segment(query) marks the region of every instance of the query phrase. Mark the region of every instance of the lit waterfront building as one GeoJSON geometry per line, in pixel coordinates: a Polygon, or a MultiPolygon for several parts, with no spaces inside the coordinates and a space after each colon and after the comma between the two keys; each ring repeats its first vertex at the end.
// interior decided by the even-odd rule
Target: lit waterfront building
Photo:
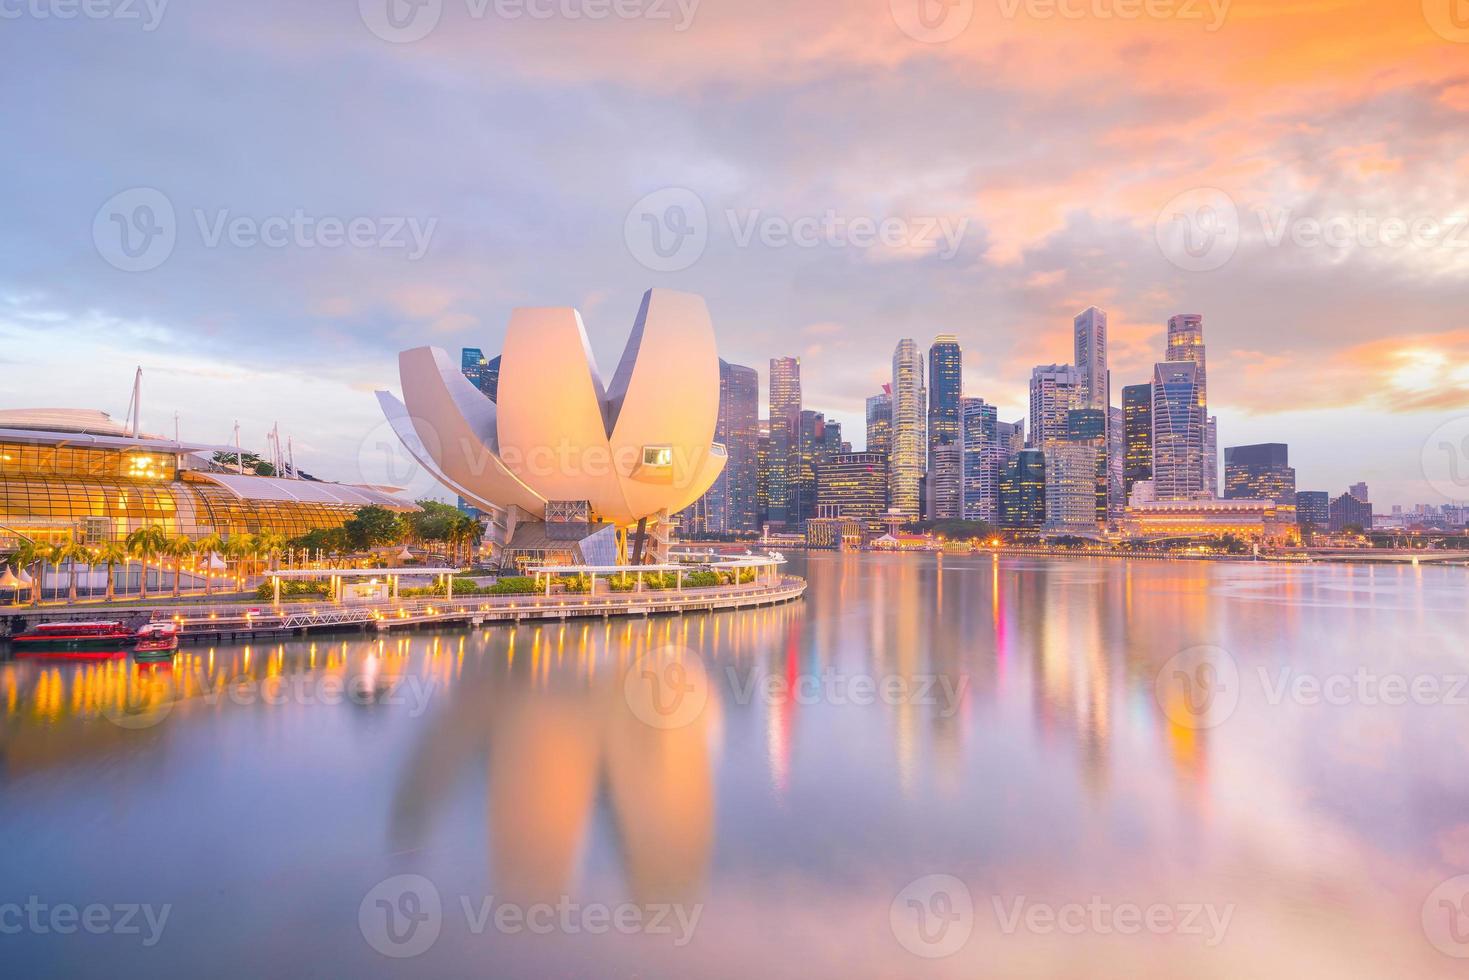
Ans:
{"type": "Polygon", "coordinates": [[[759,424],[757,451],[757,506],[759,523],[762,527],[769,521],[769,481],[771,469],[771,427],[769,419],[760,419],[759,424]]]}
{"type": "Polygon", "coordinates": [[[1043,451],[1051,443],[1065,438],[1067,414],[1072,410],[1087,407],[1087,397],[1081,372],[1074,365],[1047,365],[1034,368],[1030,385],[1030,445],[1043,451]]]}
{"type": "Polygon", "coordinates": [[[1045,470],[1046,530],[1054,532],[1093,532],[1106,521],[1108,510],[1108,490],[1106,444],[1106,413],[1100,410],[1082,409],[1069,412],[1065,437],[1051,442],[1045,450],[1045,470]]]}
{"type": "Polygon", "coordinates": [[[1324,491],[1298,491],[1295,495],[1298,524],[1304,532],[1321,531],[1328,530],[1330,526],[1330,494],[1324,491]]]}
{"type": "Polygon", "coordinates": [[[888,508],[888,459],[882,453],[864,452],[837,454],[822,462],[817,469],[817,513],[831,513],[842,518],[861,520],[873,531],[879,531],[888,508]]]}
{"type": "Polygon", "coordinates": [[[1294,504],[1296,495],[1296,471],[1289,464],[1289,450],[1286,444],[1260,444],[1251,446],[1228,447],[1225,451],[1225,499],[1267,499],[1286,504],[1294,504]]]}
{"type": "Polygon", "coordinates": [[[926,397],[923,360],[915,341],[905,338],[898,343],[894,353],[892,365],[893,430],[892,434],[893,450],[890,456],[890,493],[892,508],[911,519],[917,519],[921,510],[921,482],[925,471],[927,451],[926,426],[926,397]]]}
{"type": "Polygon", "coordinates": [[[1329,507],[1329,530],[1334,533],[1339,533],[1350,527],[1359,527],[1365,530],[1371,530],[1374,525],[1372,506],[1369,502],[1358,497],[1354,493],[1348,492],[1331,501],[1329,507]]]}
{"type": "Polygon", "coordinates": [[[962,515],[964,519],[995,523],[998,519],[999,475],[1007,454],[1001,446],[996,406],[988,405],[982,398],[966,397],[961,400],[961,443],[963,458],[963,486],[962,515]]]}
{"type": "Polygon", "coordinates": [[[1205,468],[1202,462],[1204,450],[1204,427],[1203,408],[1198,396],[1198,364],[1186,361],[1158,363],[1155,367],[1152,389],[1153,481],[1158,501],[1197,499],[1208,496],[1204,483],[1205,468]]]}
{"type": "Polygon", "coordinates": [[[957,520],[963,517],[964,464],[962,447],[955,443],[944,443],[932,448],[931,467],[925,478],[926,504],[924,512],[927,519],[932,521],[947,520],[957,520]]]}
{"type": "Polygon", "coordinates": [[[770,446],[767,475],[768,522],[783,527],[796,523],[792,511],[797,502],[799,461],[798,442],[802,397],[801,388],[800,360],[796,357],[783,357],[770,360],[770,379],[768,396],[770,433],[770,446]]]}
{"type": "Polygon", "coordinates": [[[866,399],[866,451],[888,455],[892,448],[892,419],[893,405],[890,385],[884,385],[884,392],[866,399]]]}
{"type": "Polygon", "coordinates": [[[135,419],[125,426],[99,411],[64,409],[0,410],[0,550],[13,550],[24,538],[48,544],[70,541],[90,546],[122,540],[134,531],[155,525],[171,538],[181,536],[196,540],[211,535],[226,537],[272,533],[291,539],[313,530],[339,527],[364,506],[379,506],[399,513],[417,511],[416,505],[371,487],[241,473],[236,447],[174,440],[141,432],[135,419]]]}
{"type": "Polygon", "coordinates": [[[1020,449],[1007,464],[1000,478],[999,497],[1000,522],[1003,527],[1015,529],[1038,529],[1044,524],[1046,516],[1046,456],[1040,449],[1020,449]]]}
{"type": "Polygon", "coordinates": [[[1158,500],[1128,507],[1123,529],[1130,537],[1148,539],[1191,538],[1218,538],[1229,534],[1248,541],[1271,545],[1285,545],[1299,540],[1295,508],[1268,500],[1158,500]]]}
{"type": "Polygon", "coordinates": [[[960,441],[960,400],[962,396],[962,351],[954,335],[940,335],[931,346],[928,355],[928,449],[931,463],[933,450],[942,445],[958,445],[960,441]]]}
{"type": "Polygon", "coordinates": [[[818,466],[828,458],[842,451],[839,423],[827,421],[822,413],[804,409],[800,414],[797,432],[797,468],[792,498],[793,502],[788,514],[787,526],[795,529],[815,515],[817,487],[816,472],[818,466]]]}
{"type": "Polygon", "coordinates": [[[1124,496],[1129,497],[1136,482],[1152,479],[1153,456],[1152,451],[1152,387],[1149,383],[1123,387],[1124,496]]]}

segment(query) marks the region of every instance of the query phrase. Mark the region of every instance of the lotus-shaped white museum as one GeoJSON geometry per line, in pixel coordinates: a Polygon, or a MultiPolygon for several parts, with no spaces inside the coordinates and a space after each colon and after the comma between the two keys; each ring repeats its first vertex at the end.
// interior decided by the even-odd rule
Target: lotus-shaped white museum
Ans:
{"type": "Polygon", "coordinates": [[[493,400],[465,376],[460,367],[443,349],[422,346],[399,354],[403,399],[377,392],[386,417],[409,453],[446,488],[493,517],[494,543],[506,552],[503,559],[561,557],[598,564],[627,560],[627,529],[638,529],[634,561],[643,557],[643,531],[650,532],[655,556],[666,546],[670,517],[701,498],[726,465],[725,448],[714,442],[720,395],[718,357],[710,315],[702,297],[656,288],[645,293],[632,333],[609,386],[604,384],[593,357],[580,313],[571,307],[515,309],[508,326],[493,400]]]}

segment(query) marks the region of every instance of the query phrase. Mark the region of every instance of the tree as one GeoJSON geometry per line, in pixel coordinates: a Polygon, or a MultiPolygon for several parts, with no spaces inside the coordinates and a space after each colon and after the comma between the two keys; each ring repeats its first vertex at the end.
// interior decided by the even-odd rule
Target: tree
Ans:
{"type": "Polygon", "coordinates": [[[404,526],[398,515],[380,506],[372,505],[361,508],[343,526],[349,546],[354,549],[362,550],[400,543],[404,536],[404,526]]]}
{"type": "Polygon", "coordinates": [[[23,570],[34,567],[35,571],[31,573],[32,581],[30,599],[31,606],[39,605],[44,563],[49,552],[47,546],[26,538],[20,544],[13,556],[19,568],[23,570]]]}
{"type": "Polygon", "coordinates": [[[267,530],[258,535],[256,541],[257,553],[268,560],[271,572],[277,570],[279,557],[287,545],[284,536],[274,531],[267,530]]]}
{"type": "Polygon", "coordinates": [[[120,564],[126,569],[129,553],[126,547],[122,542],[112,539],[101,544],[94,552],[94,562],[106,565],[107,579],[106,601],[113,602],[116,594],[114,569],[120,564]]]}
{"type": "Polygon", "coordinates": [[[226,547],[223,538],[216,533],[210,533],[195,543],[196,554],[203,556],[205,565],[205,592],[206,596],[212,595],[213,570],[210,565],[216,555],[221,554],[226,547]]]}
{"type": "Polygon", "coordinates": [[[181,593],[181,584],[182,566],[185,560],[195,554],[195,546],[192,540],[184,535],[177,535],[166,542],[162,552],[173,561],[174,580],[173,587],[173,595],[176,599],[181,593]]]}
{"type": "Polygon", "coordinates": [[[68,601],[73,603],[77,600],[76,577],[76,561],[79,549],[77,544],[72,539],[66,539],[51,546],[47,560],[56,568],[59,573],[63,564],[67,565],[69,570],[68,601]]]}
{"type": "Polygon", "coordinates": [[[248,574],[244,564],[255,552],[255,546],[253,538],[247,533],[232,534],[226,539],[223,552],[227,560],[232,560],[236,562],[237,579],[241,579],[239,583],[243,588],[244,581],[248,574]]]}
{"type": "Polygon", "coordinates": [[[140,591],[139,598],[147,600],[147,578],[149,563],[160,556],[165,550],[168,544],[168,537],[163,528],[157,525],[145,525],[128,534],[125,540],[126,546],[131,554],[141,562],[140,591]]]}

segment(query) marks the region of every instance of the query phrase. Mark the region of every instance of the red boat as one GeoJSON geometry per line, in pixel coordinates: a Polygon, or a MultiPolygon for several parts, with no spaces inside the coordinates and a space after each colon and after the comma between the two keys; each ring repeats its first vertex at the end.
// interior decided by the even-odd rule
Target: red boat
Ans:
{"type": "Polygon", "coordinates": [[[120,621],[67,622],[41,624],[10,639],[13,650],[20,655],[57,655],[84,658],[107,658],[125,656],[129,651],[151,657],[168,654],[177,649],[178,640],[173,623],[145,623],[139,627],[120,621]]]}

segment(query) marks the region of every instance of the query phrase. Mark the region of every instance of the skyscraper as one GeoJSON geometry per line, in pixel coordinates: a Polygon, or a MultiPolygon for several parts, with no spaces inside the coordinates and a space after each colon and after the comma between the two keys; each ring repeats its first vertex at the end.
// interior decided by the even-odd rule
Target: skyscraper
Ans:
{"type": "Polygon", "coordinates": [[[837,445],[832,447],[827,436],[828,425],[823,414],[812,410],[804,410],[800,413],[797,434],[797,467],[787,522],[788,526],[797,528],[816,515],[817,467],[827,459],[840,453],[840,429],[835,430],[837,445]]]}
{"type": "Polygon", "coordinates": [[[1075,363],[1081,375],[1084,403],[1075,407],[1096,409],[1104,411],[1110,407],[1110,373],[1108,368],[1107,313],[1093,306],[1074,317],[1075,363]]]}
{"type": "Polygon", "coordinates": [[[1371,530],[1374,524],[1372,507],[1370,503],[1358,497],[1354,493],[1348,492],[1331,501],[1329,507],[1329,528],[1335,534],[1351,528],[1360,528],[1364,530],[1371,530]]]}
{"type": "Polygon", "coordinates": [[[941,445],[958,445],[960,438],[960,400],[962,393],[962,352],[956,338],[951,335],[940,335],[930,348],[928,358],[928,449],[931,457],[933,449],[941,445]]]}
{"type": "Polygon", "coordinates": [[[817,468],[817,505],[819,512],[834,507],[842,518],[862,520],[872,529],[879,528],[881,520],[887,509],[887,475],[888,459],[881,453],[864,453],[837,454],[823,461],[817,468]]]}
{"type": "Polygon", "coordinates": [[[917,518],[921,512],[920,484],[925,472],[927,443],[926,436],[926,399],[923,361],[916,343],[906,338],[898,343],[893,356],[892,396],[893,400],[893,450],[890,456],[890,494],[892,507],[910,518],[917,518]]]}
{"type": "Polygon", "coordinates": [[[985,403],[982,398],[966,397],[961,400],[961,443],[963,455],[963,489],[962,516],[967,520],[978,520],[992,523],[998,521],[998,489],[1000,472],[1006,454],[1001,446],[996,407],[985,403]]]}
{"type": "Polygon", "coordinates": [[[758,374],[754,368],[732,364],[720,359],[720,405],[715,440],[726,447],[728,458],[723,472],[706,496],[707,530],[717,533],[735,533],[752,532],[759,530],[758,483],[759,421],[759,389],[758,374]]]}
{"type": "Polygon", "coordinates": [[[1367,482],[1360,482],[1349,486],[1349,492],[1359,500],[1365,503],[1370,503],[1370,494],[1367,482]]]}
{"type": "Polygon", "coordinates": [[[1039,529],[1045,521],[1046,490],[1045,486],[1046,466],[1044,453],[1037,449],[1020,449],[1005,467],[1000,480],[1000,524],[1008,528],[1039,529]]]}
{"type": "Polygon", "coordinates": [[[1296,495],[1297,517],[1298,526],[1305,532],[1328,530],[1330,523],[1330,495],[1324,491],[1298,491],[1296,495]]]}
{"type": "Polygon", "coordinates": [[[1065,438],[1067,414],[1074,409],[1087,407],[1087,397],[1081,372],[1074,365],[1049,365],[1036,367],[1033,371],[1030,388],[1030,446],[1044,450],[1049,443],[1065,438]]]}
{"type": "Polygon", "coordinates": [[[1153,465],[1152,442],[1152,387],[1149,383],[1123,387],[1124,464],[1124,496],[1130,498],[1134,485],[1138,482],[1152,479],[1153,465]]]}
{"type": "Polygon", "coordinates": [[[1261,444],[1225,448],[1225,498],[1271,500],[1281,504],[1294,504],[1296,496],[1296,472],[1289,464],[1288,446],[1284,444],[1261,444]]]}
{"type": "Polygon", "coordinates": [[[1046,528],[1055,531],[1093,531],[1108,518],[1109,506],[1109,490],[1106,445],[1107,413],[1098,409],[1077,409],[1068,413],[1066,430],[1062,439],[1052,441],[1045,449],[1046,509],[1046,528]]]}
{"type": "Polygon", "coordinates": [[[771,460],[771,427],[768,419],[761,419],[758,423],[757,464],[757,507],[759,524],[762,526],[769,521],[769,481],[772,467],[771,460]]]}
{"type": "Polygon", "coordinates": [[[960,444],[946,442],[933,447],[931,455],[931,466],[924,482],[928,496],[924,513],[930,521],[958,520],[963,517],[963,494],[964,484],[963,453],[960,444]]]}
{"type": "Polygon", "coordinates": [[[1152,388],[1153,480],[1157,501],[1198,499],[1207,496],[1204,484],[1205,469],[1203,463],[1205,432],[1203,407],[1198,395],[1198,365],[1188,361],[1156,364],[1152,388]]]}
{"type": "Polygon", "coordinates": [[[1166,361],[1175,363],[1190,362],[1197,365],[1197,397],[1201,411],[1203,435],[1199,461],[1202,468],[1200,495],[1212,498],[1218,496],[1218,462],[1217,419],[1209,415],[1206,351],[1202,316],[1197,314],[1177,314],[1168,320],[1167,350],[1166,361]]]}
{"type": "Polygon", "coordinates": [[[797,476],[799,464],[798,441],[801,407],[801,382],[799,357],[773,358],[770,363],[769,416],[771,439],[767,486],[769,523],[779,526],[789,526],[796,520],[791,510],[796,503],[797,476]]]}
{"type": "Polygon", "coordinates": [[[464,376],[492,401],[497,399],[499,374],[501,358],[498,356],[491,360],[486,359],[480,348],[461,348],[461,369],[464,376]]]}
{"type": "Polygon", "coordinates": [[[889,454],[892,448],[892,404],[891,385],[884,385],[884,392],[866,399],[866,451],[889,454]]]}

